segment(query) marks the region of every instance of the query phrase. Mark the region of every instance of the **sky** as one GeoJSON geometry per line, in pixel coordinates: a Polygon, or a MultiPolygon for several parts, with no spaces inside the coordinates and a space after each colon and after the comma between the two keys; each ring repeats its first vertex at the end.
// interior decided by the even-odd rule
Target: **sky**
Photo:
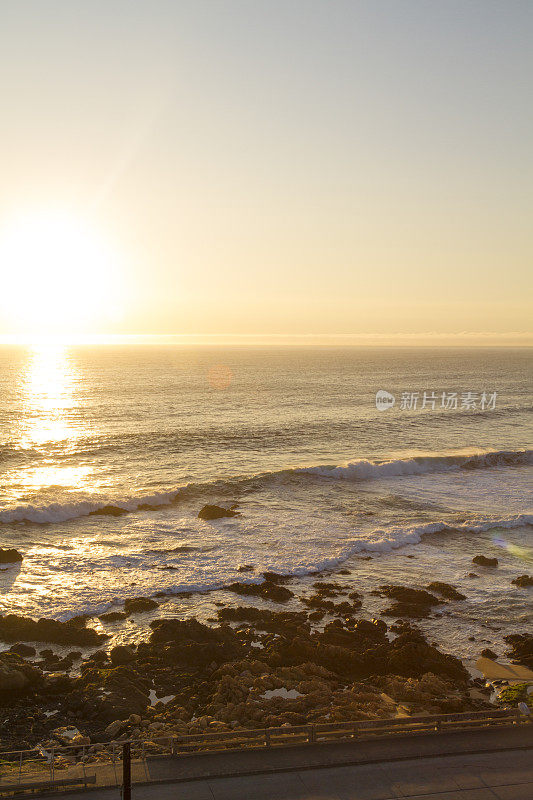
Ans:
{"type": "Polygon", "coordinates": [[[181,337],[191,341],[229,341],[533,343],[531,303],[533,106],[531,102],[533,3],[514,0],[434,0],[112,0],[3,0],[0,9],[0,176],[0,266],[3,288],[0,304],[0,336],[72,335],[181,337]]]}

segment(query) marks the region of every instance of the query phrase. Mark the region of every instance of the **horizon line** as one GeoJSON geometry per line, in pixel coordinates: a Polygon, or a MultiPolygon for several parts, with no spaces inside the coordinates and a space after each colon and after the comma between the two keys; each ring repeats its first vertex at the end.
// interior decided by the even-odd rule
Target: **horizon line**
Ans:
{"type": "Polygon", "coordinates": [[[0,345],[38,346],[57,345],[71,346],[78,345],[103,345],[164,344],[205,345],[265,345],[301,346],[305,345],[324,346],[416,346],[503,347],[533,347],[533,333],[516,331],[503,333],[487,332],[462,332],[452,333],[425,332],[421,333],[300,333],[191,333],[173,334],[161,333],[105,334],[0,334],[0,345]]]}

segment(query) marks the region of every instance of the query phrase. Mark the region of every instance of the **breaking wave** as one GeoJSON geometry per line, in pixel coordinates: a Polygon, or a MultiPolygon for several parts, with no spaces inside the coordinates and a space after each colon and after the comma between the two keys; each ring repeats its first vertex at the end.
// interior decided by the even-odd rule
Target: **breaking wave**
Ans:
{"type": "Polygon", "coordinates": [[[203,483],[191,483],[170,490],[149,495],[122,499],[81,500],[77,502],[40,505],[24,505],[0,511],[0,522],[7,523],[23,522],[43,524],[63,522],[90,515],[119,516],[131,512],[153,510],[179,501],[203,496],[224,495],[245,490],[259,489],[278,481],[311,478],[352,481],[356,482],[403,476],[413,476],[453,470],[472,470],[533,465],[533,450],[502,450],[467,454],[448,454],[417,456],[405,459],[385,460],[357,460],[340,465],[322,465],[292,468],[249,476],[231,478],[203,483]]]}
{"type": "Polygon", "coordinates": [[[425,474],[459,469],[468,470],[510,466],[521,466],[533,464],[533,449],[522,451],[495,451],[472,454],[464,454],[417,456],[409,459],[400,459],[385,461],[358,460],[338,466],[318,466],[303,468],[300,472],[305,472],[322,477],[357,481],[391,477],[425,474]]]}

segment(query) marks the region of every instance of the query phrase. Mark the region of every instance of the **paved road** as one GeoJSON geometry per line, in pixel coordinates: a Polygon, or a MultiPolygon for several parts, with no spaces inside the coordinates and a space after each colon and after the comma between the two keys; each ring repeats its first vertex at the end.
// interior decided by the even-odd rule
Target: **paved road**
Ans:
{"type": "MultiPolygon", "coordinates": [[[[372,764],[328,767],[281,773],[190,781],[177,783],[133,787],[132,800],[392,800],[398,798],[422,800],[533,800],[533,755],[531,750],[513,750],[504,752],[474,755],[457,755],[382,762],[372,764]]],[[[107,789],[94,791],[56,795],[64,800],[120,800],[120,789],[107,789]]]]}

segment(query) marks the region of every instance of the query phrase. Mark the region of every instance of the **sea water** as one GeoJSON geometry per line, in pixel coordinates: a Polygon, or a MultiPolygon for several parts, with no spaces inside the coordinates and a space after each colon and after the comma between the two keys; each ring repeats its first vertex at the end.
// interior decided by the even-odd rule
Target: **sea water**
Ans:
{"type": "MultiPolygon", "coordinates": [[[[297,576],[304,586],[310,574],[329,569],[349,568],[351,585],[362,590],[392,581],[421,586],[434,578],[452,582],[468,594],[468,623],[497,618],[499,628],[525,630],[532,593],[510,584],[515,575],[533,572],[531,349],[466,349],[134,346],[0,348],[0,547],[15,547],[25,556],[21,565],[0,571],[0,611],[65,619],[80,614],[100,614],[129,597],[221,590],[233,581],[261,581],[265,569],[297,576]],[[238,504],[239,515],[211,522],[197,518],[205,503],[238,504]],[[472,556],[480,552],[500,559],[499,570],[478,570],[477,580],[468,577],[472,556]],[[376,393],[382,389],[394,395],[395,404],[382,411],[376,407],[376,393]]],[[[205,605],[206,594],[193,594],[185,603],[189,614],[205,605]]]]}

